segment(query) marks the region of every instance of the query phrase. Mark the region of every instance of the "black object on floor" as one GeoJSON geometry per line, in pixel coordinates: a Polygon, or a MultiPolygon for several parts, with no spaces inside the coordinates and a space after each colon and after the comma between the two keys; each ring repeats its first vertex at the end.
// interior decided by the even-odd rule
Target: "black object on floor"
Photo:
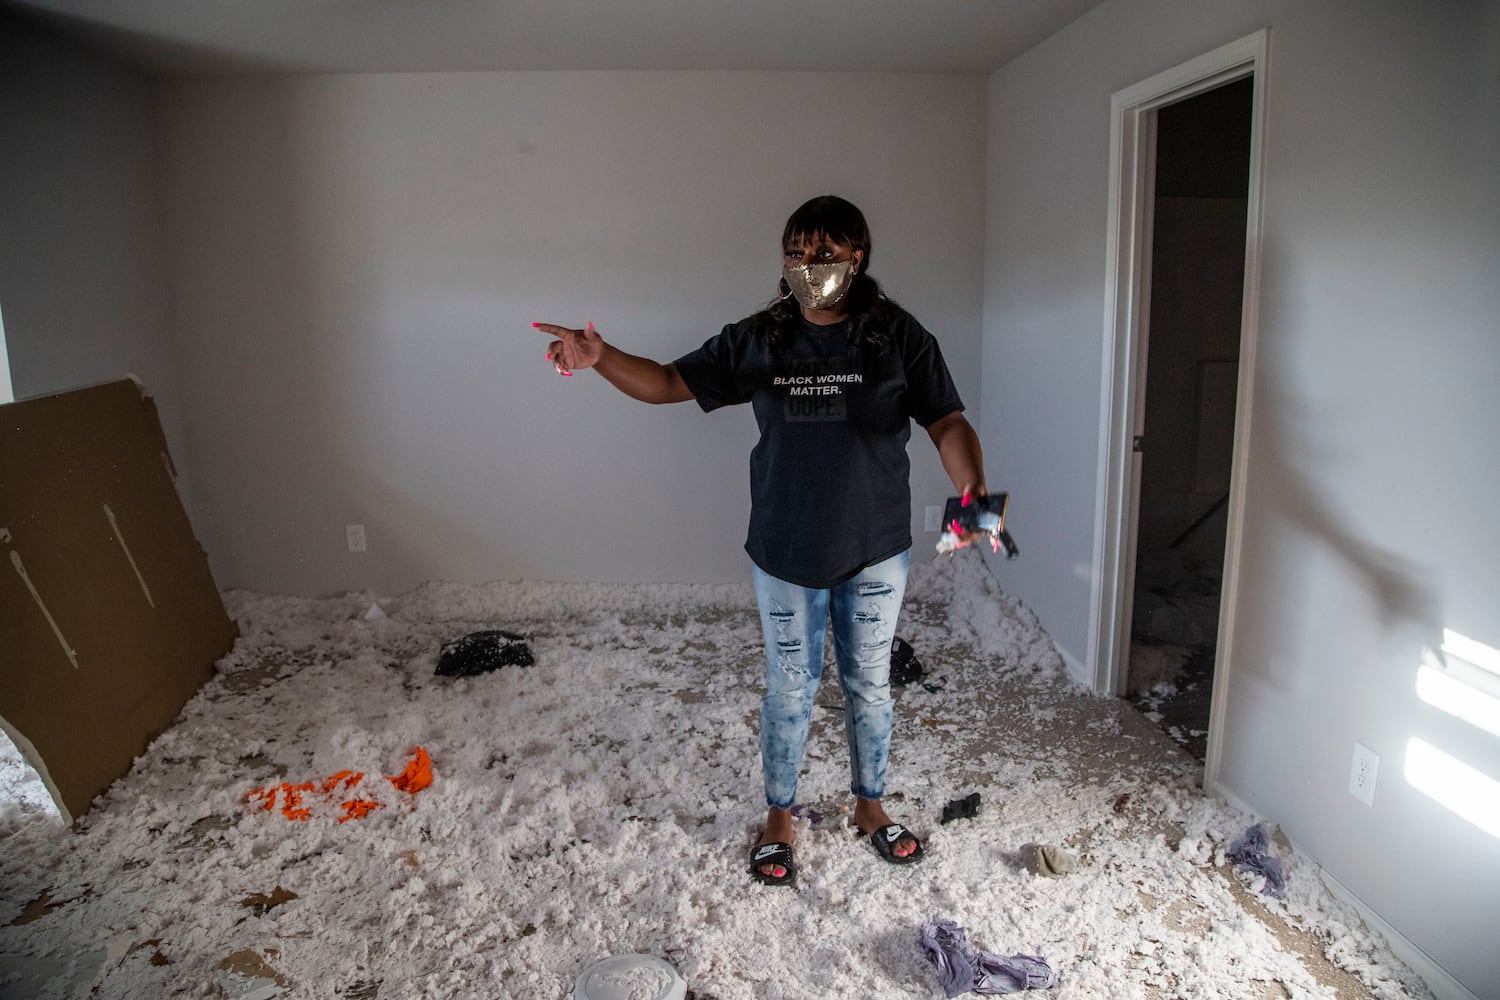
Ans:
{"type": "Polygon", "coordinates": [[[940,823],[945,824],[958,819],[972,818],[977,816],[980,803],[980,795],[977,791],[963,798],[952,800],[944,806],[940,823]]]}
{"type": "Polygon", "coordinates": [[[917,682],[925,675],[925,671],[912,646],[897,636],[892,642],[890,676],[890,682],[893,687],[902,687],[917,682]]]}
{"type": "Polygon", "coordinates": [[[531,666],[535,661],[523,636],[503,630],[486,630],[472,633],[442,644],[435,675],[449,677],[467,677],[489,672],[503,666],[531,666]]]}

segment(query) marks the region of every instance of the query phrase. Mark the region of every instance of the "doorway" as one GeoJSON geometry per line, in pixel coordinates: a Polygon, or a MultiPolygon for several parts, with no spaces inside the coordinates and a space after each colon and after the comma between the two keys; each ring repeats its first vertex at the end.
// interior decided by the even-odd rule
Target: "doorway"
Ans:
{"type": "Polygon", "coordinates": [[[1145,369],[1142,428],[1136,444],[1140,470],[1126,696],[1200,762],[1205,761],[1218,633],[1234,437],[1244,283],[1253,79],[1246,76],[1155,110],[1154,167],[1149,202],[1149,305],[1138,364],[1145,369]]]}
{"type": "MultiPolygon", "coordinates": [[[[1096,533],[1089,657],[1096,692],[1121,696],[1129,692],[1138,553],[1144,554],[1147,583],[1159,554],[1187,548],[1217,574],[1217,595],[1199,595],[1218,608],[1212,645],[1212,679],[1200,682],[1198,693],[1211,686],[1203,750],[1205,789],[1218,794],[1217,777],[1233,650],[1258,320],[1265,98],[1270,32],[1265,29],[1115,93],[1111,105],[1111,150],[1096,533]],[[1211,348],[1170,364],[1187,367],[1187,374],[1154,376],[1172,406],[1151,418],[1163,452],[1148,482],[1143,457],[1153,448],[1147,429],[1148,388],[1156,345],[1152,343],[1153,294],[1167,296],[1159,321],[1169,326],[1196,308],[1202,276],[1165,280],[1159,293],[1153,286],[1155,229],[1170,244],[1201,205],[1169,204],[1157,212],[1157,153],[1167,157],[1160,180],[1166,197],[1215,201],[1228,174],[1205,165],[1201,157],[1221,158],[1227,149],[1222,140],[1199,142],[1195,135],[1218,102],[1240,103],[1249,89],[1249,118],[1236,111],[1236,196],[1243,195],[1242,207],[1224,208],[1218,215],[1238,214],[1243,223],[1239,253],[1217,254],[1218,282],[1239,291],[1239,321],[1224,324],[1231,347],[1200,333],[1177,335],[1190,341],[1211,340],[1211,348]],[[1149,513],[1144,538],[1139,519],[1144,488],[1149,513]],[[1186,286],[1192,293],[1171,304],[1172,285],[1186,286]],[[1201,186],[1209,172],[1220,179],[1212,189],[1201,186]],[[1157,149],[1164,114],[1169,137],[1157,149]]],[[[1185,241],[1156,265],[1164,269],[1204,263],[1185,241]]],[[[1158,607],[1151,616],[1158,633],[1167,614],[1158,607]]],[[[1229,240],[1219,228],[1214,246],[1229,240]]]]}

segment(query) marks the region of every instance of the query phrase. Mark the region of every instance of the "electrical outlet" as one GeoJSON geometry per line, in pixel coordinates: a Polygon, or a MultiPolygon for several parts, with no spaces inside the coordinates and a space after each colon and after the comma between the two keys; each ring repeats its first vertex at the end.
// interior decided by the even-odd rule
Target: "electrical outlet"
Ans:
{"type": "Polygon", "coordinates": [[[366,551],[366,543],[365,528],[363,524],[348,524],[346,528],[346,536],[349,553],[358,553],[366,551]]]}
{"type": "Polygon", "coordinates": [[[1348,790],[1351,795],[1367,806],[1373,806],[1373,798],[1378,775],[1380,757],[1373,750],[1356,741],[1354,748],[1348,790]]]}
{"type": "Polygon", "coordinates": [[[925,509],[925,530],[929,532],[941,531],[941,527],[942,507],[937,505],[928,505],[925,509]]]}

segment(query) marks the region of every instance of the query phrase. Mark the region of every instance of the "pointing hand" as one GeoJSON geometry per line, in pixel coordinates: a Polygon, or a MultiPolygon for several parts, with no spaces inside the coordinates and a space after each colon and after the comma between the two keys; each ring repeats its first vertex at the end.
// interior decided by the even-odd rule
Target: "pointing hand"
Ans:
{"type": "Polygon", "coordinates": [[[584,329],[573,329],[545,323],[532,323],[533,327],[557,338],[549,346],[546,357],[560,375],[571,376],[574,371],[594,367],[603,353],[604,342],[590,321],[584,329]]]}

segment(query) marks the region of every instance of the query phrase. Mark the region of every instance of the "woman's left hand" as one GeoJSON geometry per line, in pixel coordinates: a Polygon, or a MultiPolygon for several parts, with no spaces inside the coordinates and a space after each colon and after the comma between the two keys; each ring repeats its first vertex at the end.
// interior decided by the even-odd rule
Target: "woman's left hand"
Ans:
{"type": "MultiPolygon", "coordinates": [[[[995,531],[976,529],[965,530],[957,536],[954,548],[962,548],[977,542],[983,542],[992,546],[995,542],[995,531]]],[[[963,505],[967,507],[977,497],[988,496],[988,490],[983,483],[966,485],[961,495],[963,505]]],[[[1003,530],[1004,522],[1002,514],[999,527],[1003,530]]]]}

